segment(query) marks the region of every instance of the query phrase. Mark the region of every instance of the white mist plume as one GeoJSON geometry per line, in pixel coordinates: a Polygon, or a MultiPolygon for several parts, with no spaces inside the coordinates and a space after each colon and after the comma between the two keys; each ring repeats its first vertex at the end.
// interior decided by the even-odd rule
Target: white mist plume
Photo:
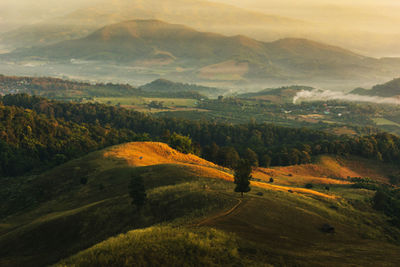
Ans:
{"type": "Polygon", "coordinates": [[[321,101],[338,100],[354,102],[368,102],[380,104],[389,104],[400,105],[400,98],[381,97],[375,96],[368,96],[353,94],[347,94],[343,92],[339,92],[326,90],[315,89],[311,91],[303,90],[297,93],[293,99],[293,103],[296,104],[296,102],[300,100],[309,101],[321,101]]]}

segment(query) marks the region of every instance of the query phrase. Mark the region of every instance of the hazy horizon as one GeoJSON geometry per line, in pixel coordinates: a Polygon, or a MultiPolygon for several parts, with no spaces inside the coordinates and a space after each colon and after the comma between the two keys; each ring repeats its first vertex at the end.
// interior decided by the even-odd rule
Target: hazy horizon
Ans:
{"type": "MultiPolygon", "coordinates": [[[[358,0],[349,2],[342,0],[337,1],[329,0],[322,1],[310,0],[301,1],[289,0],[270,0],[266,1],[256,0],[241,1],[237,0],[209,0],[209,2],[223,3],[267,14],[306,21],[313,25],[312,30],[306,30],[299,36],[341,46],[359,53],[377,57],[388,56],[400,56],[400,49],[396,40],[400,39],[400,19],[397,15],[400,11],[400,2],[392,0],[385,0],[381,1],[373,0],[358,0]]],[[[0,4],[0,33],[12,30],[18,27],[65,15],[80,8],[91,6],[103,2],[109,5],[119,4],[125,0],[106,1],[102,0],[72,0],[65,3],[61,6],[56,2],[48,0],[39,0],[35,1],[25,0],[14,1],[4,0],[0,4]]],[[[145,5],[145,1],[137,0],[140,5],[145,5]]],[[[193,0],[193,4],[200,1],[193,0]]]]}

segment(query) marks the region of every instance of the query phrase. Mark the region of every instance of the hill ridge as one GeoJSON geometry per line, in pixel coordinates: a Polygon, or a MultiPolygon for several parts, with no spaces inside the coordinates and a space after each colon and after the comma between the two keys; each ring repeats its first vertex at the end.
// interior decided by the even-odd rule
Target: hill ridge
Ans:
{"type": "Polygon", "coordinates": [[[70,63],[72,58],[95,63],[104,62],[108,64],[133,66],[142,68],[146,66],[162,68],[162,76],[159,72],[159,77],[170,79],[185,79],[193,82],[216,81],[242,82],[257,81],[283,81],[297,83],[309,82],[312,76],[312,82],[324,81],[328,78],[343,81],[353,81],[359,79],[369,80],[394,74],[396,69],[392,68],[397,61],[389,61],[366,57],[340,47],[330,45],[306,39],[296,38],[281,39],[273,42],[264,42],[241,35],[229,36],[211,32],[204,32],[179,24],[168,23],[160,20],[131,20],[105,26],[83,38],[58,43],[49,46],[18,50],[12,53],[0,55],[3,60],[26,60],[35,57],[52,62],[70,63]]]}

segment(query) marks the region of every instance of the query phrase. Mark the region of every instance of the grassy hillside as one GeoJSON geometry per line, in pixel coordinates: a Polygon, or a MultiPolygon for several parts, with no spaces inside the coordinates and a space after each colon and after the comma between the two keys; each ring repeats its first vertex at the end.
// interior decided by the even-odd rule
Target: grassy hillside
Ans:
{"type": "MultiPolygon", "coordinates": [[[[180,218],[185,221],[192,217],[200,217],[235,203],[235,199],[228,196],[213,193],[214,189],[225,191],[223,179],[205,180],[201,177],[223,178],[232,176],[214,168],[214,165],[193,156],[183,156],[181,159],[178,153],[173,160],[164,159],[164,164],[151,165],[153,162],[139,163],[140,168],[132,162],[119,158],[122,152],[117,146],[115,149],[96,152],[81,159],[75,160],[56,168],[37,177],[2,180],[0,238],[1,255],[0,265],[11,266],[36,266],[47,265],[116,234],[132,229],[150,226],[156,223],[167,222],[180,218]],[[130,203],[128,188],[131,177],[139,174],[144,178],[148,196],[147,207],[140,214],[130,203]],[[24,255],[19,254],[24,250],[24,255]]],[[[166,155],[176,152],[163,144],[154,144],[154,154],[164,147],[166,155]]],[[[143,153],[151,144],[139,144],[136,152],[143,153]]]]}
{"type": "MultiPolygon", "coordinates": [[[[56,266],[120,266],[135,263],[139,266],[172,264],[177,265],[206,265],[213,263],[220,265],[234,264],[238,266],[301,265],[335,266],[340,265],[382,265],[395,266],[400,263],[400,231],[389,224],[384,215],[372,209],[370,201],[374,191],[351,188],[349,180],[339,177],[324,177],[341,167],[347,169],[341,174],[360,174],[360,170],[367,169],[372,162],[360,161],[358,168],[352,165],[352,160],[346,161],[324,156],[312,167],[308,165],[269,169],[259,169],[258,172],[271,173],[275,180],[272,184],[254,174],[258,180],[252,182],[252,191],[242,199],[233,190],[232,175],[230,171],[192,155],[182,154],[161,143],[137,142],[108,148],[69,162],[41,175],[29,178],[25,177],[1,180],[0,231],[0,266],[41,266],[59,262],[56,266]],[[148,196],[148,201],[140,213],[131,205],[128,193],[128,185],[132,176],[143,176],[148,196]],[[304,188],[304,171],[313,169],[307,174],[316,186],[310,189],[304,188]],[[321,229],[325,223],[333,226],[335,233],[324,233],[321,229]],[[288,179],[300,180],[296,183],[288,183],[288,179]],[[330,192],[323,188],[330,185],[330,192]],[[288,174],[286,180],[279,177],[288,174]]],[[[374,170],[384,175],[385,168],[374,170]]],[[[394,172],[399,170],[392,166],[394,172]]]]}
{"type": "Polygon", "coordinates": [[[106,266],[142,266],[155,265],[164,266],[166,263],[177,266],[242,266],[245,264],[248,266],[271,266],[266,263],[252,260],[250,256],[243,259],[238,251],[240,247],[239,242],[235,236],[216,229],[204,228],[196,229],[184,227],[177,228],[168,226],[159,226],[138,230],[132,231],[126,234],[115,237],[97,245],[75,256],[63,261],[55,266],[83,266],[87,265],[106,266]],[[145,241],[146,245],[142,245],[145,241]]]}

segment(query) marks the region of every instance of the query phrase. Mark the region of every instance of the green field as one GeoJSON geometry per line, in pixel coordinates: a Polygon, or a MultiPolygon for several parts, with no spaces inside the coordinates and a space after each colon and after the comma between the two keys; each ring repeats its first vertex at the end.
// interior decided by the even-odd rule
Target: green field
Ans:
{"type": "Polygon", "coordinates": [[[173,98],[155,98],[139,97],[134,96],[130,97],[113,97],[95,98],[94,101],[105,104],[114,105],[119,104],[125,106],[145,106],[153,101],[162,102],[164,107],[182,107],[193,108],[197,106],[198,100],[193,99],[173,98]]]}
{"type": "Polygon", "coordinates": [[[372,120],[379,126],[386,125],[388,125],[400,127],[400,124],[397,123],[384,118],[376,118],[372,120]]]}

